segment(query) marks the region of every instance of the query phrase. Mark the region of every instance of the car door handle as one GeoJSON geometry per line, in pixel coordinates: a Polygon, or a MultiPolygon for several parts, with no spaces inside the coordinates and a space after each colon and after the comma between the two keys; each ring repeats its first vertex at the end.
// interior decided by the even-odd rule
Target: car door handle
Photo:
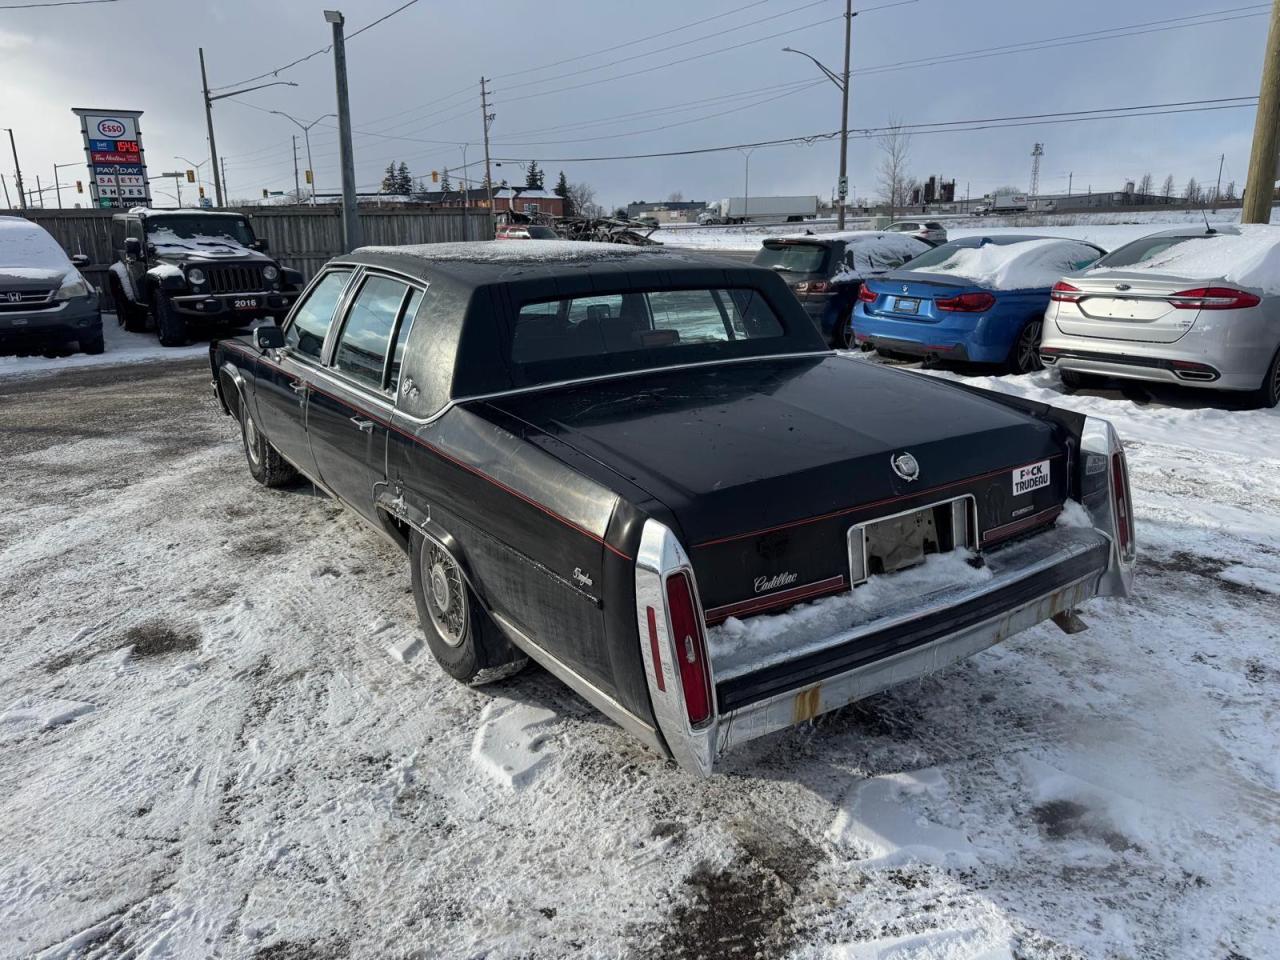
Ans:
{"type": "Polygon", "coordinates": [[[298,380],[296,381],[291,381],[289,385],[291,390],[299,394],[303,393],[307,390],[307,385],[305,381],[298,380]]]}
{"type": "Polygon", "coordinates": [[[363,432],[372,432],[374,425],[374,421],[356,416],[354,416],[349,419],[357,428],[363,432]]]}

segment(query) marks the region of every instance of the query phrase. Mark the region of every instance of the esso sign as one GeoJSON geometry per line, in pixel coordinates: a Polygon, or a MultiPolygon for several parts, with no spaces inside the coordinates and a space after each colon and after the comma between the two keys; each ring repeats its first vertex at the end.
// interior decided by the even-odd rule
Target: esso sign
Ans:
{"type": "Polygon", "coordinates": [[[115,119],[102,119],[97,125],[97,129],[100,135],[105,138],[114,139],[123,136],[127,129],[124,123],[115,119]]]}

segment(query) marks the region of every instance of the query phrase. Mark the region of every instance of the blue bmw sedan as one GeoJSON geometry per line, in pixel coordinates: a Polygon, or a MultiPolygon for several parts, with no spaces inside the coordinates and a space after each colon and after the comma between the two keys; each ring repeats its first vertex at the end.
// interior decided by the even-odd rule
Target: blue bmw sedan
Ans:
{"type": "Polygon", "coordinates": [[[1053,285],[1063,277],[1088,267],[1106,252],[1083,241],[1021,235],[991,235],[965,238],[941,245],[914,258],[899,269],[863,283],[851,323],[855,342],[864,349],[875,349],[884,354],[1001,365],[1018,374],[1041,368],[1038,353],[1043,321],[1053,285]]]}

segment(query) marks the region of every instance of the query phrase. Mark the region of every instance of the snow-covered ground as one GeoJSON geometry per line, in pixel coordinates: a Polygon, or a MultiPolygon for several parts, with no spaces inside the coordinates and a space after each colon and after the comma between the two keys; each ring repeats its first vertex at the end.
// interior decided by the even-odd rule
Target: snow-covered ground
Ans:
{"type": "Polygon", "coordinates": [[[267,492],[248,478],[235,426],[211,407],[202,365],[196,360],[0,380],[0,956],[5,957],[786,957],[831,960],[1070,960],[1074,958],[1272,958],[1280,949],[1280,411],[1236,411],[1194,395],[1132,400],[1113,392],[1064,397],[1049,373],[969,382],[1113,418],[1129,449],[1142,555],[1135,598],[1090,603],[1083,635],[1040,626],[947,671],[742,748],[715,779],[697,780],[660,760],[537,669],[480,690],[454,684],[422,652],[405,558],[311,488],[267,492]]]}
{"type": "Polygon", "coordinates": [[[48,357],[39,354],[32,356],[0,355],[0,378],[49,373],[67,369],[87,368],[138,362],[173,361],[208,354],[207,343],[196,342],[186,347],[164,347],[159,344],[156,334],[152,332],[132,333],[124,330],[112,313],[103,313],[105,352],[91,356],[79,351],[69,355],[48,357]]]}

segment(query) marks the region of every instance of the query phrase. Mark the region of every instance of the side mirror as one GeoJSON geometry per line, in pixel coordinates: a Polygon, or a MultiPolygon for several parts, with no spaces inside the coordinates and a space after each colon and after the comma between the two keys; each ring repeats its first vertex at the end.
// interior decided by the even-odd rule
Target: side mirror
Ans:
{"type": "Polygon", "coordinates": [[[70,259],[71,263],[78,268],[88,267],[91,262],[90,256],[82,254],[75,254],[70,259]]]}
{"type": "Polygon", "coordinates": [[[253,344],[258,351],[264,353],[268,350],[282,348],[285,342],[284,333],[281,328],[273,324],[267,324],[256,328],[253,332],[252,337],[253,344]]]}
{"type": "Polygon", "coordinates": [[[127,257],[132,258],[139,258],[142,254],[142,250],[141,241],[137,238],[133,237],[125,238],[125,252],[127,257]]]}
{"type": "Polygon", "coordinates": [[[259,238],[253,241],[250,246],[254,251],[264,252],[268,250],[268,240],[259,238]]]}

